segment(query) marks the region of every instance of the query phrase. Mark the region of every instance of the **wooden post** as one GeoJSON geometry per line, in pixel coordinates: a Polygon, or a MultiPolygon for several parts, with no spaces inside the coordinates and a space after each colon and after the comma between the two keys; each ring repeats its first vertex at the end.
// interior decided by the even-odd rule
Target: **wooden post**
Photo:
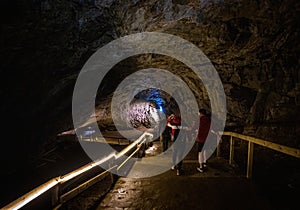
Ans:
{"type": "Polygon", "coordinates": [[[230,136],[230,151],[229,164],[232,165],[233,164],[234,154],[234,141],[232,136],[230,136]]]}
{"type": "Polygon", "coordinates": [[[109,171],[108,171],[110,175],[111,182],[111,186],[114,182],[114,176],[112,172],[111,173],[112,168],[111,164],[112,166],[112,164],[111,160],[108,164],[109,168],[109,171]]]}
{"type": "Polygon", "coordinates": [[[246,176],[247,178],[251,178],[252,177],[252,173],[253,157],[253,152],[254,144],[252,142],[248,142],[248,152],[247,167],[247,172],[246,176]]]}
{"type": "Polygon", "coordinates": [[[218,142],[217,149],[217,151],[216,156],[219,157],[220,157],[220,142],[218,142]]]}
{"type": "Polygon", "coordinates": [[[56,206],[58,204],[59,200],[59,184],[57,184],[52,190],[52,206],[56,206]]]}
{"type": "Polygon", "coordinates": [[[217,152],[216,156],[219,157],[221,156],[221,147],[222,139],[222,135],[219,135],[217,132],[217,152]]]}

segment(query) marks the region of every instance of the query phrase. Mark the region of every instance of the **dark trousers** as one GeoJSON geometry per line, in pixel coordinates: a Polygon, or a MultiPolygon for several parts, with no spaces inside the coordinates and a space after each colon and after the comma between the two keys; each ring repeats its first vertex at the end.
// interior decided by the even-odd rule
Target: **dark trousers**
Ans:
{"type": "Polygon", "coordinates": [[[173,165],[175,166],[177,170],[182,170],[183,161],[183,155],[184,149],[182,147],[178,148],[173,147],[175,148],[173,148],[172,159],[173,165]],[[180,160],[181,158],[182,160],[180,160]]]}
{"type": "Polygon", "coordinates": [[[163,139],[162,142],[162,148],[163,152],[167,150],[168,149],[169,139],[163,139]]]}
{"type": "MultiPolygon", "coordinates": [[[[179,160],[182,159],[183,151],[183,145],[181,141],[182,140],[179,140],[180,146],[178,144],[176,149],[175,146],[173,149],[172,160],[174,167],[175,165],[177,170],[182,170],[182,166],[183,160],[179,160]],[[176,165],[174,164],[177,163],[176,165]]],[[[177,138],[180,131],[181,130],[177,129],[174,134],[174,141],[177,141],[177,138]]]]}

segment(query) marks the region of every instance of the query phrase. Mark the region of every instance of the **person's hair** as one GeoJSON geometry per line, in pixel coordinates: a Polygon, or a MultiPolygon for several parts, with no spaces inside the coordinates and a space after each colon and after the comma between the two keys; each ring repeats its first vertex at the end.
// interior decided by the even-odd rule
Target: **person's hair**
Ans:
{"type": "Polygon", "coordinates": [[[200,110],[199,108],[199,113],[206,115],[207,115],[207,111],[205,109],[201,108],[200,110]]]}
{"type": "Polygon", "coordinates": [[[173,114],[170,114],[168,118],[174,117],[176,116],[172,113],[173,114]]]}

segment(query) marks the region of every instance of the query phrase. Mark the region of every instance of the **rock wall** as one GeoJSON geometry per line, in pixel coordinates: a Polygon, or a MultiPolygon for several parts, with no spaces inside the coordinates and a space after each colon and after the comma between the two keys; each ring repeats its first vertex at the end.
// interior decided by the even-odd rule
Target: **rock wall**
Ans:
{"type": "MultiPolygon", "coordinates": [[[[299,42],[297,38],[299,30],[299,25],[297,18],[300,12],[292,8],[298,8],[299,3],[291,1],[266,1],[262,2],[254,1],[174,1],[167,0],[163,1],[151,0],[146,3],[142,1],[115,1],[112,11],[115,17],[115,21],[119,23],[118,31],[123,35],[145,31],[158,31],[177,35],[197,45],[209,58],[216,68],[222,80],[227,98],[228,113],[227,126],[238,131],[287,144],[297,145],[296,138],[299,134],[299,73],[298,69],[299,63],[297,56],[299,49],[299,42]]],[[[207,95],[197,80],[184,70],[184,66],[170,58],[150,58],[151,65],[167,68],[181,76],[193,91],[199,101],[200,106],[209,107],[207,95]]],[[[149,67],[145,57],[138,59],[139,68],[149,67]]]]}
{"type": "MultiPolygon", "coordinates": [[[[115,39],[124,35],[145,31],[155,31],[168,33],[182,37],[199,47],[213,63],[221,78],[227,98],[228,115],[226,128],[264,138],[287,145],[298,147],[299,129],[300,78],[299,69],[299,2],[295,0],[278,1],[274,0],[257,1],[247,0],[196,0],[187,1],[183,0],[75,0],[71,1],[63,0],[17,0],[13,1],[1,1],[1,47],[0,51],[1,65],[1,83],[5,85],[0,94],[3,101],[0,108],[6,124],[3,130],[14,134],[12,142],[8,143],[8,148],[14,148],[15,141],[24,146],[17,150],[25,156],[30,154],[29,150],[37,151],[42,143],[54,141],[57,133],[72,127],[71,110],[72,92],[78,73],[86,61],[98,48],[115,39]]],[[[181,77],[189,86],[194,93],[200,106],[209,107],[209,99],[201,81],[193,76],[181,62],[163,56],[141,55],[123,62],[117,66],[103,86],[104,90],[96,106],[104,108],[97,111],[108,119],[111,115],[108,109],[112,90],[125,76],[136,70],[151,66],[168,69],[181,77]]]]}

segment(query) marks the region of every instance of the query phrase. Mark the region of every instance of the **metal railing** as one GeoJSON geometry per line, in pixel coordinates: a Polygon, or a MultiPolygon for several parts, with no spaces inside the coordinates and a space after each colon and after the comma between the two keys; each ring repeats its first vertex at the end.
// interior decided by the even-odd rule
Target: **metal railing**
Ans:
{"type": "Polygon", "coordinates": [[[29,192],[12,202],[0,209],[10,209],[14,210],[19,209],[52,188],[52,205],[57,208],[67,201],[74,197],[86,189],[102,179],[105,174],[116,168],[119,170],[135,153],[139,151],[140,146],[148,140],[153,138],[153,134],[144,132],[140,137],[118,153],[113,153],[104,158],[99,159],[95,161],[85,165],[63,176],[59,176],[52,179],[41,185],[29,192]],[[107,170],[72,189],[62,195],[59,195],[59,191],[60,185],[72,179],[81,175],[95,167],[108,161],[113,160],[117,160],[130,151],[135,148],[137,147],[130,155],[130,156],[123,161],[120,165],[116,165],[111,167],[107,170]]]}
{"type": "MultiPolygon", "coordinates": [[[[86,189],[102,179],[105,174],[116,168],[119,170],[132,156],[138,152],[141,145],[147,141],[147,137],[153,138],[153,134],[145,132],[135,141],[129,145],[119,153],[114,153],[104,158],[95,161],[85,165],[80,168],[69,173],[63,176],[56,177],[43,184],[24,195],[2,208],[0,209],[19,209],[47,191],[52,189],[52,204],[58,208],[64,203],[71,199],[86,189]],[[107,170],[97,175],[63,194],[59,196],[59,191],[60,185],[75,178],[81,175],[95,167],[105,162],[114,159],[115,161],[133,149],[135,150],[122,162],[118,165],[114,165],[107,170]],[[133,148],[138,147],[135,149],[133,148]]],[[[234,154],[234,142],[235,138],[243,140],[248,141],[247,169],[246,175],[247,179],[252,177],[253,156],[254,144],[260,145],[267,148],[298,158],[300,158],[300,150],[264,140],[257,138],[240,134],[233,132],[224,132],[219,134],[222,136],[230,136],[230,145],[229,164],[233,164],[234,154]]],[[[217,153],[218,157],[220,153],[220,144],[218,144],[217,153]]]]}
{"type": "MultiPolygon", "coordinates": [[[[300,158],[300,149],[293,148],[275,143],[271,142],[261,139],[236,133],[234,132],[222,132],[224,133],[220,133],[220,135],[225,136],[230,136],[230,147],[229,160],[229,164],[233,164],[234,156],[234,138],[237,138],[243,140],[248,141],[248,145],[247,164],[247,168],[246,177],[248,178],[252,178],[253,158],[254,144],[255,144],[274,150],[294,157],[299,158],[300,158]]],[[[219,143],[217,150],[217,156],[219,156],[220,150],[220,145],[219,143]]]]}

